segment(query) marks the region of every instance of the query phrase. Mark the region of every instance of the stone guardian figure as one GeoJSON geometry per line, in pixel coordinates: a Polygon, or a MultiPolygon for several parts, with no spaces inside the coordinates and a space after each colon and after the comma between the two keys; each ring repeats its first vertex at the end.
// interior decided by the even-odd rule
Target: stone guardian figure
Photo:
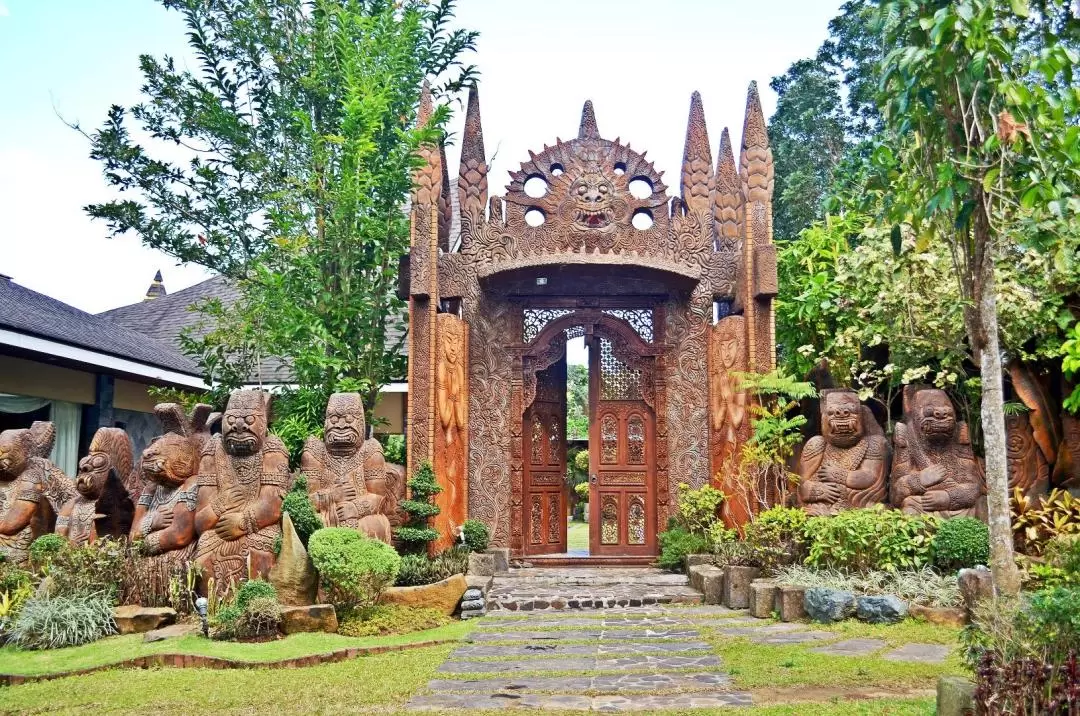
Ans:
{"type": "Polygon", "coordinates": [[[130,529],[134,512],[134,499],[138,498],[136,483],[137,475],[133,476],[133,446],[127,433],[118,427],[104,427],[97,430],[91,442],[88,455],[79,461],[75,484],[77,495],[63,506],[57,518],[56,532],[76,545],[94,542],[99,536],[116,538],[126,536],[130,529]]]}
{"type": "Polygon", "coordinates": [[[291,480],[286,449],[280,439],[268,434],[270,395],[260,390],[239,390],[232,393],[222,419],[222,433],[210,440],[202,452],[198,473],[198,495],[195,527],[199,536],[195,562],[202,569],[201,578],[204,592],[210,577],[214,577],[219,588],[248,577],[266,577],[274,561],[274,542],[281,533],[280,519],[283,496],[291,480]]]}
{"type": "Polygon", "coordinates": [[[364,439],[366,428],[362,401],[359,393],[335,393],[330,398],[326,409],[323,441],[313,436],[306,440],[301,459],[301,472],[307,479],[309,496],[326,527],[348,527],[359,530],[368,536],[389,543],[391,539],[391,525],[384,511],[388,506],[385,494],[387,490],[387,471],[381,446],[376,439],[364,439]]]}
{"type": "Polygon", "coordinates": [[[56,512],[76,494],[72,481],[45,457],[51,453],[56,433],[54,423],[37,420],[29,429],[4,430],[0,435],[0,554],[14,564],[21,565],[28,561],[30,544],[38,536],[51,530],[56,512]]]}
{"type": "Polygon", "coordinates": [[[821,407],[822,435],[813,437],[806,444],[801,455],[798,470],[801,479],[798,490],[799,503],[810,516],[834,515],[844,509],[865,507],[884,501],[887,496],[886,483],[887,444],[883,431],[867,406],[862,406],[856,392],[844,389],[830,389],[822,392],[821,407]]]}
{"type": "Polygon", "coordinates": [[[891,475],[891,499],[893,506],[912,514],[932,514],[944,518],[968,516],[986,519],[985,485],[982,465],[972,452],[966,424],[958,420],[952,402],[943,390],[908,385],[904,390],[904,422],[897,423],[894,438],[894,459],[891,475]]]}

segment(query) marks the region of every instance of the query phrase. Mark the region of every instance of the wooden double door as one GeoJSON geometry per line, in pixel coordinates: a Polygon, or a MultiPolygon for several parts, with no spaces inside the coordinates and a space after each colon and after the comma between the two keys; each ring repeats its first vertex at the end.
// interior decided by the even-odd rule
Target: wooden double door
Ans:
{"type": "MultiPolygon", "coordinates": [[[[589,552],[591,556],[642,556],[656,554],[655,421],[653,412],[644,399],[642,371],[633,369],[617,358],[609,338],[593,335],[586,338],[589,351],[589,552]]],[[[566,357],[537,374],[536,397],[523,417],[525,552],[533,555],[567,552],[568,490],[566,479],[566,357]]]]}

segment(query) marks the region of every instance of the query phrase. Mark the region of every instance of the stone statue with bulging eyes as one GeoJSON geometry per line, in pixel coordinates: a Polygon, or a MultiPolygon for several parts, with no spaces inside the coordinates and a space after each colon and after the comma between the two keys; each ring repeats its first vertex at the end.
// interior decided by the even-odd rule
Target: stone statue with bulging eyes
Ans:
{"type": "Polygon", "coordinates": [[[388,474],[381,446],[376,439],[365,439],[366,426],[362,401],[358,393],[335,393],[330,398],[326,409],[323,441],[311,436],[306,442],[301,458],[301,471],[307,480],[309,496],[326,527],[338,526],[356,529],[370,537],[389,543],[391,539],[391,525],[387,516],[396,503],[389,495],[388,474]]]}
{"type": "Polygon", "coordinates": [[[133,446],[126,432],[119,428],[103,427],[96,432],[91,442],[88,455],[80,460],[75,485],[78,494],[65,504],[57,517],[56,532],[76,545],[94,542],[99,536],[119,538],[127,535],[130,529],[134,512],[134,501],[137,497],[137,475],[132,474],[133,446]]]}
{"type": "Polygon", "coordinates": [[[266,577],[274,562],[274,542],[281,533],[281,510],[283,497],[291,481],[287,452],[281,440],[268,433],[270,395],[260,390],[239,390],[232,393],[222,419],[222,433],[208,441],[202,452],[198,474],[198,496],[195,527],[199,537],[195,560],[201,571],[202,588],[205,592],[210,577],[214,577],[218,589],[223,590],[230,584],[247,578],[266,577]]]}
{"type": "Polygon", "coordinates": [[[57,467],[47,459],[54,445],[56,430],[52,422],[37,421],[28,429],[5,430],[0,435],[0,555],[14,564],[21,565],[28,561],[30,543],[38,536],[52,529],[52,516],[76,494],[72,481],[57,467]]]}

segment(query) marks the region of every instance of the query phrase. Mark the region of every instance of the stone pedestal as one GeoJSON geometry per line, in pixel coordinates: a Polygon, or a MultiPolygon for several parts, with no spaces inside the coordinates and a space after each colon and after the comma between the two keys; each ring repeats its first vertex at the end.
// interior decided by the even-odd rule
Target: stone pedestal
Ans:
{"type": "Polygon", "coordinates": [[[733,609],[745,609],[749,607],[750,595],[750,585],[760,574],[760,569],[756,567],[734,566],[727,566],[724,571],[723,605],[733,609]]]}
{"type": "Polygon", "coordinates": [[[807,617],[805,609],[805,588],[791,585],[781,585],[776,592],[774,609],[778,612],[782,622],[792,622],[805,621],[807,617]]]}
{"type": "Polygon", "coordinates": [[[759,579],[752,582],[750,586],[749,609],[750,615],[759,618],[769,618],[774,610],[778,589],[776,581],[759,579]]]}
{"type": "Polygon", "coordinates": [[[703,604],[720,604],[722,600],[725,575],[723,570],[711,564],[690,566],[689,573],[690,586],[703,593],[703,604]]]}
{"type": "Polygon", "coordinates": [[[471,576],[493,576],[496,570],[495,568],[496,560],[495,555],[488,553],[470,553],[468,557],[468,568],[467,573],[471,576]]]}
{"type": "Polygon", "coordinates": [[[979,602],[994,598],[994,584],[992,574],[987,568],[974,568],[972,569],[961,569],[958,574],[958,585],[969,620],[979,602]]]}
{"type": "Polygon", "coordinates": [[[714,556],[710,554],[690,554],[685,556],[685,563],[688,570],[692,567],[702,565],[714,565],[714,556]]]}
{"type": "Polygon", "coordinates": [[[940,716],[968,716],[975,713],[975,704],[974,700],[975,686],[973,682],[964,677],[944,676],[939,678],[937,688],[936,713],[940,716]]]}
{"type": "Polygon", "coordinates": [[[490,548],[484,552],[494,557],[494,573],[502,573],[509,571],[510,559],[510,552],[509,548],[490,548]]]}

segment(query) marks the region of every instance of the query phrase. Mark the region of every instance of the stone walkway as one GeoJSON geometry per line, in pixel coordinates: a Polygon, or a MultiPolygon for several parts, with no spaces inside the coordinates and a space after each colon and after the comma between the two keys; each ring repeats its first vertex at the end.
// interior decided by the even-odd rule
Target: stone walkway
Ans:
{"type": "Polygon", "coordinates": [[[438,675],[407,704],[412,711],[523,708],[560,710],[653,712],[668,709],[710,708],[751,705],[751,695],[737,688],[699,629],[706,626],[716,633],[768,644],[809,644],[813,642],[831,642],[812,650],[835,656],[864,657],[870,655],[901,661],[941,662],[947,654],[946,647],[923,644],[907,644],[889,651],[886,642],[874,639],[844,639],[836,633],[812,630],[801,624],[775,623],[748,617],[745,612],[701,605],[612,608],[569,612],[498,610],[478,620],[468,642],[460,645],[438,669],[438,675]]]}
{"type": "Polygon", "coordinates": [[[600,609],[638,607],[665,604],[701,604],[702,594],[691,587],[687,576],[653,568],[589,567],[590,568],[535,568],[513,569],[509,572],[496,575],[487,594],[487,609],[493,611],[522,611],[576,609],[600,609]]]}

